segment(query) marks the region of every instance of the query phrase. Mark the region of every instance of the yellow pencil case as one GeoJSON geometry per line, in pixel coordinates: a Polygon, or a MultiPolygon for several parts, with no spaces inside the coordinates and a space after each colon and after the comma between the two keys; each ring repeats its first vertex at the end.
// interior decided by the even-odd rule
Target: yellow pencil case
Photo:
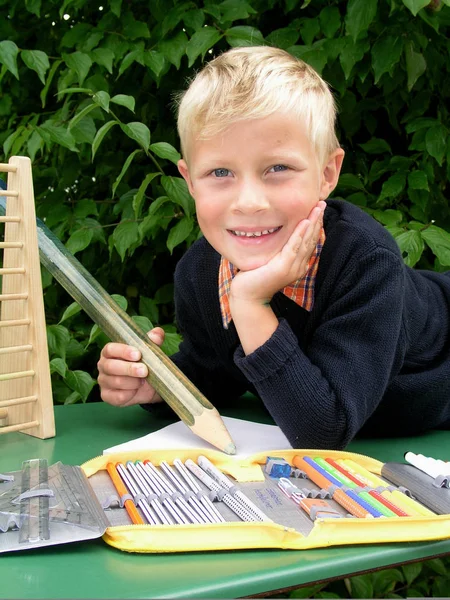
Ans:
{"type": "MultiPolygon", "coordinates": [[[[350,452],[290,449],[255,454],[241,460],[212,450],[199,449],[167,450],[137,451],[98,456],[80,466],[69,466],[58,463],[48,468],[45,482],[35,480],[39,473],[18,472],[0,476],[0,552],[34,548],[56,544],[84,541],[102,536],[107,544],[128,552],[153,553],[262,548],[305,549],[339,545],[434,540],[450,537],[450,509],[443,514],[436,514],[430,510],[438,494],[438,505],[445,508],[450,502],[450,489],[437,487],[433,479],[413,472],[399,477],[396,485],[391,484],[396,478],[395,472],[384,488],[378,478],[390,472],[388,466],[370,457],[350,452]],[[138,502],[143,496],[125,498],[118,493],[107,471],[107,465],[149,460],[159,470],[162,461],[172,465],[176,459],[197,461],[203,455],[233,482],[233,489],[216,494],[213,504],[226,521],[216,523],[154,524],[133,524],[125,505],[126,499],[138,502]],[[400,494],[414,508],[410,516],[356,517],[351,515],[322,488],[306,478],[301,469],[295,469],[294,460],[295,456],[335,461],[352,461],[353,466],[372,476],[372,491],[400,494]],[[337,514],[337,518],[330,518],[320,511],[309,514],[280,489],[277,479],[270,476],[264,469],[268,458],[283,459],[293,466],[293,476],[288,479],[304,497],[320,499],[337,514]],[[265,514],[268,520],[244,522],[223,502],[223,493],[234,495],[238,489],[265,514]],[[27,485],[32,492],[27,495],[27,485]]],[[[213,497],[204,485],[199,495],[213,497]]],[[[168,500],[166,493],[160,498],[168,500]]]]}

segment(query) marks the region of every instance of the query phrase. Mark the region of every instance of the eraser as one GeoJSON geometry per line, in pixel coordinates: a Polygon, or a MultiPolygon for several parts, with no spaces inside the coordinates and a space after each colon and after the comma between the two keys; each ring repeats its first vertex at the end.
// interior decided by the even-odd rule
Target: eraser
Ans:
{"type": "Polygon", "coordinates": [[[284,477],[289,478],[291,474],[292,468],[286,460],[282,458],[274,457],[267,457],[265,467],[265,471],[270,477],[275,478],[280,478],[284,477]]]}

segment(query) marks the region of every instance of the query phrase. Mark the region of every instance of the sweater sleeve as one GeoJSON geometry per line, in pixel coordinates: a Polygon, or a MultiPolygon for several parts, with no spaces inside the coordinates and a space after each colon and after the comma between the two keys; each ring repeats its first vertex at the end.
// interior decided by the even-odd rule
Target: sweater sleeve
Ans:
{"type": "Polygon", "coordinates": [[[377,248],[366,255],[350,261],[342,278],[338,281],[320,318],[319,323],[307,344],[302,343],[285,320],[281,320],[278,328],[266,343],[246,357],[240,345],[235,354],[235,362],[255,388],[274,419],[294,447],[303,448],[344,448],[361,428],[379,404],[392,376],[398,372],[403,360],[402,345],[398,343],[403,331],[402,322],[404,283],[404,267],[401,257],[383,248],[377,248]]]}

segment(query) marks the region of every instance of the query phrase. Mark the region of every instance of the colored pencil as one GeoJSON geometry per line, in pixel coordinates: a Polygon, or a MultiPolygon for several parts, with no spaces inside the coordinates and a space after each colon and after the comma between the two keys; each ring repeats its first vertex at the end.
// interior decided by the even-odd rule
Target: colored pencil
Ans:
{"type": "MultiPolygon", "coordinates": [[[[112,463],[108,463],[106,467],[108,473],[118,493],[121,498],[129,494],[129,492],[117,471],[116,466],[112,463]]],[[[136,524],[145,524],[136,507],[133,501],[127,498],[124,503],[125,508],[133,523],[136,524]]]]}

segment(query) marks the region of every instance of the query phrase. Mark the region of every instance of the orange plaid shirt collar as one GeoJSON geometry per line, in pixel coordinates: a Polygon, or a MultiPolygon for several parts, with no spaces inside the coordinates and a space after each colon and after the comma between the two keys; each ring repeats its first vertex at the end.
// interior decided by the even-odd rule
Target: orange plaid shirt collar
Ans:
{"type": "MultiPolygon", "coordinates": [[[[320,256],[326,238],[324,229],[322,227],[316,247],[309,261],[307,271],[304,277],[285,287],[282,291],[285,295],[309,312],[312,310],[314,303],[314,289],[320,256]]],[[[219,277],[218,281],[219,299],[223,328],[227,330],[232,319],[229,303],[229,296],[232,280],[239,270],[226,259],[222,256],[219,268],[219,277]]]]}

